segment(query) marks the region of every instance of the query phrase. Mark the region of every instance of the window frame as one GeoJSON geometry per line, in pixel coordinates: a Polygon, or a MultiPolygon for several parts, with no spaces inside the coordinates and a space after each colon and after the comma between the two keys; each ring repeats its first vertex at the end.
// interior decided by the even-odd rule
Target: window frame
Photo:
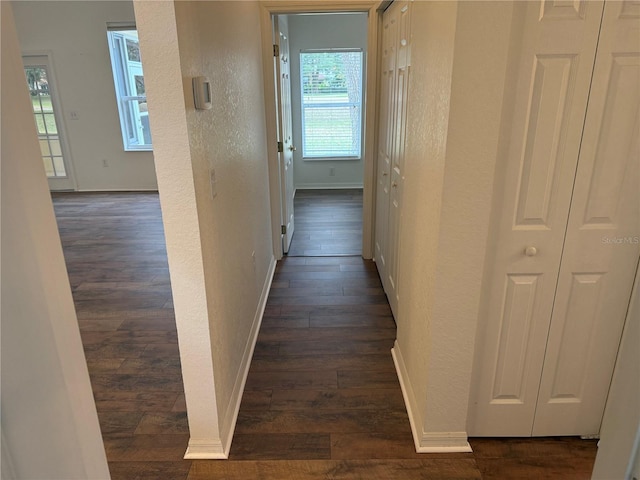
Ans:
{"type": "MultiPolygon", "coordinates": [[[[113,79],[124,151],[153,151],[152,138],[150,143],[138,143],[139,138],[145,139],[140,127],[137,123],[137,119],[132,107],[126,105],[135,102],[146,102],[146,95],[133,95],[127,89],[136,86],[135,77],[144,77],[141,61],[131,60],[128,56],[127,43],[131,40],[125,36],[127,31],[136,31],[135,25],[120,25],[107,28],[107,36],[113,79]]],[[[148,111],[142,115],[148,117],[148,111]]]]}
{"type": "Polygon", "coordinates": [[[319,49],[301,49],[299,53],[300,89],[299,88],[300,99],[301,138],[302,140],[301,156],[304,162],[324,161],[359,161],[363,159],[364,141],[364,107],[365,87],[366,57],[365,52],[363,48],[323,48],[319,49]],[[351,102],[316,104],[305,103],[304,94],[304,79],[302,55],[307,54],[338,53],[348,53],[351,52],[360,53],[360,98],[358,103],[351,102]],[[359,152],[355,155],[335,155],[317,156],[305,155],[306,136],[305,133],[305,106],[334,108],[336,107],[351,106],[357,106],[359,109],[359,152]]]}

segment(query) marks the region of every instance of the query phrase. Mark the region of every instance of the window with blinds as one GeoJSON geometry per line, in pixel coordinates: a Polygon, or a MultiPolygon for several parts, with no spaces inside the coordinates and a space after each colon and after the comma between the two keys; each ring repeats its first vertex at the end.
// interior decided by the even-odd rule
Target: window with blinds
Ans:
{"type": "Polygon", "coordinates": [[[355,159],[361,157],[362,117],[362,86],[363,54],[361,50],[333,50],[329,51],[304,51],[300,52],[302,112],[302,151],[304,159],[355,159]]]}

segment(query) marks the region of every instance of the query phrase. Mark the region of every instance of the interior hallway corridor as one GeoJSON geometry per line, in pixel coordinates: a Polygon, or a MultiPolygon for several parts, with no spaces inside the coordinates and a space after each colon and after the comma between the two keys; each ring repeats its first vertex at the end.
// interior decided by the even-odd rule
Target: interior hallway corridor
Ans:
{"type": "Polygon", "coordinates": [[[480,479],[528,478],[589,479],[595,456],[595,442],[569,438],[537,439],[472,439],[473,453],[443,454],[415,454],[408,418],[390,353],[396,329],[373,262],[356,257],[285,258],[277,268],[244,393],[229,460],[182,460],[189,438],[162,223],[157,193],[130,194],[54,194],[54,202],[112,479],[267,479],[480,479]]]}

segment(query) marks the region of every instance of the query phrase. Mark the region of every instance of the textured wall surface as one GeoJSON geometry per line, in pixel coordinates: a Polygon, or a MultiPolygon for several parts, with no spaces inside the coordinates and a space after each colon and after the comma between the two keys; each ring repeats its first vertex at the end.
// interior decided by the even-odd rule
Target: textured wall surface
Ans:
{"type": "Polygon", "coordinates": [[[189,448],[191,453],[208,455],[217,450],[222,457],[231,437],[235,410],[240,399],[242,382],[260,315],[260,302],[274,265],[271,238],[259,12],[258,2],[139,2],[135,5],[146,72],[153,76],[147,82],[151,124],[156,136],[155,154],[174,299],[191,437],[189,448]],[[209,76],[213,94],[213,109],[204,111],[194,109],[191,81],[193,76],[209,76]],[[216,180],[213,190],[210,175],[213,170],[216,180]]]}
{"type": "MultiPolygon", "coordinates": [[[[475,335],[479,312],[485,256],[487,246],[496,161],[500,153],[500,133],[504,120],[502,110],[511,32],[512,5],[508,2],[461,2],[458,12],[445,172],[442,201],[441,220],[431,334],[434,347],[429,365],[429,388],[438,393],[438,397],[427,395],[427,415],[424,425],[437,432],[446,427],[439,422],[445,413],[457,418],[455,429],[466,431],[466,416],[472,370],[475,335]],[[449,370],[448,365],[456,365],[455,369],[449,370]]],[[[455,428],[448,421],[446,429],[455,428]]]]}
{"type": "Polygon", "coordinates": [[[21,478],[108,479],[109,475],[101,435],[57,227],[40,152],[9,2],[1,2],[2,82],[2,184],[1,188],[2,220],[2,305],[1,309],[2,325],[2,386],[2,478],[21,478]]]}
{"type": "Polygon", "coordinates": [[[261,43],[258,2],[177,2],[176,13],[187,118],[206,277],[207,298],[210,310],[211,334],[219,413],[223,433],[230,429],[230,412],[236,399],[232,396],[260,297],[272,259],[266,132],[264,106],[261,43]],[[207,75],[212,82],[213,108],[207,111],[196,111],[193,105],[190,76],[207,75]],[[215,169],[217,196],[211,201],[209,174],[211,168],[215,169]]]}
{"type": "Polygon", "coordinates": [[[406,178],[400,235],[400,252],[398,342],[405,364],[410,385],[415,395],[415,419],[422,431],[423,442],[436,444],[452,433],[460,445],[466,442],[466,418],[472,371],[474,343],[479,307],[496,161],[502,116],[505,75],[510,41],[511,4],[507,2],[415,2],[412,17],[412,52],[405,173],[406,178]]]}
{"type": "Polygon", "coordinates": [[[165,234],[178,336],[190,431],[190,449],[196,444],[223,453],[220,439],[210,335],[209,315],[200,229],[183,91],[175,14],[173,2],[134,2],[142,54],[147,57],[146,72],[146,84],[151,125],[155,132],[154,151],[165,234]]]}
{"type": "MultiPolygon", "coordinates": [[[[364,160],[322,161],[303,161],[302,156],[302,134],[300,76],[300,50],[331,48],[361,48],[367,58],[367,29],[368,15],[364,13],[354,14],[288,15],[290,44],[293,135],[294,143],[298,148],[294,155],[295,188],[332,188],[344,186],[349,187],[362,187],[364,160]],[[330,168],[334,168],[335,176],[330,176],[330,168]]],[[[366,68],[363,64],[363,76],[366,68]]]]}
{"type": "Polygon", "coordinates": [[[13,3],[21,50],[25,53],[41,53],[45,51],[51,52],[64,124],[77,183],[78,190],[152,190],[157,188],[152,152],[124,152],[106,32],[108,22],[135,23],[132,2],[118,1],[19,1],[13,3]],[[77,112],[79,120],[70,120],[69,111],[77,112]],[[103,167],[103,160],[107,161],[108,167],[103,167]]]}
{"type": "Polygon", "coordinates": [[[409,97],[405,159],[405,182],[399,238],[398,309],[398,345],[404,359],[410,384],[415,396],[415,422],[418,429],[422,428],[427,395],[428,367],[433,347],[430,334],[440,218],[442,187],[444,175],[456,14],[456,3],[414,2],[411,21],[411,66],[408,93],[409,97]]]}

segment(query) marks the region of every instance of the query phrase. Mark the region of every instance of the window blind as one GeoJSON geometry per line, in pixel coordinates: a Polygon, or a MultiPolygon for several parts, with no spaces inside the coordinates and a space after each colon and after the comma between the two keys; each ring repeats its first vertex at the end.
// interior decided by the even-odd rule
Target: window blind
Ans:
{"type": "Polygon", "coordinates": [[[300,53],[302,110],[303,150],[303,158],[359,158],[361,154],[362,110],[362,51],[341,50],[337,51],[304,51],[300,53]]]}

